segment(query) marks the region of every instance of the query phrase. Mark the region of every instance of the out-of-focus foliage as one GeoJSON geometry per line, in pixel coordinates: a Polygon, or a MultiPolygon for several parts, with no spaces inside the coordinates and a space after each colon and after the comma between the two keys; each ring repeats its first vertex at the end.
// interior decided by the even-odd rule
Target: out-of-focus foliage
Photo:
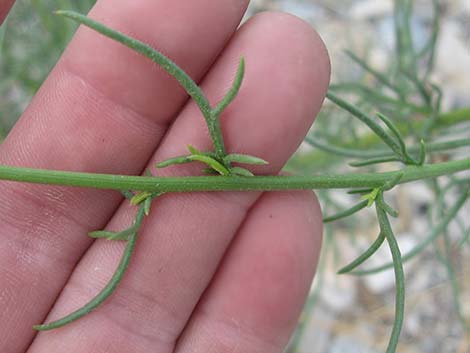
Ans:
{"type": "MultiPolygon", "coordinates": [[[[4,35],[3,45],[1,45],[0,70],[0,135],[5,135],[15,122],[56,62],[76,29],[77,25],[69,21],[64,21],[51,15],[53,11],[60,9],[72,9],[85,13],[92,7],[96,0],[18,0],[1,30],[4,35]]],[[[2,44],[2,37],[0,33],[0,44],[2,44]]]]}

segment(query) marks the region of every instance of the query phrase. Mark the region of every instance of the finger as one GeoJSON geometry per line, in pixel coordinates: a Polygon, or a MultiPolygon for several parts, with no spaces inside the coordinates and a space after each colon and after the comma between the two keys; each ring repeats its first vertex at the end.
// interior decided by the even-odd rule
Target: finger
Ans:
{"type": "Polygon", "coordinates": [[[14,0],[0,0],[0,25],[1,25],[8,14],[10,10],[14,3],[14,0]]]}
{"type": "Polygon", "coordinates": [[[178,342],[176,353],[218,352],[245,353],[251,352],[268,353],[283,352],[296,323],[308,292],[318,259],[321,243],[322,223],[320,209],[311,192],[277,192],[264,194],[252,209],[229,249],[210,286],[203,296],[178,342]]]}
{"type": "MultiPolygon", "coordinates": [[[[97,352],[105,348],[110,352],[132,351],[137,353],[152,350],[160,352],[171,351],[188,318],[215,271],[227,247],[258,193],[196,193],[186,194],[166,195],[153,206],[153,216],[148,219],[140,238],[136,253],[126,276],[116,292],[104,305],[91,314],[63,328],[39,333],[29,352],[39,353],[46,352],[58,344],[66,344],[70,352],[88,351],[97,352]],[[123,342],[120,337],[130,336],[134,337],[123,342]]],[[[246,79],[240,94],[224,117],[224,130],[229,150],[259,155],[272,163],[262,171],[275,174],[302,140],[320,106],[328,84],[329,68],[325,50],[319,38],[309,26],[290,15],[272,13],[257,16],[243,26],[231,41],[203,83],[203,90],[215,101],[228,87],[241,54],[247,58],[246,79]]],[[[56,319],[74,310],[100,290],[115,268],[121,254],[124,243],[102,241],[94,244],[75,271],[50,315],[50,320],[56,319]]],[[[183,153],[188,142],[204,149],[210,144],[202,119],[192,103],[183,110],[164,139],[151,163],[183,153]]],[[[131,217],[128,207],[123,207],[109,225],[110,229],[121,229],[127,226],[131,217]]],[[[170,169],[166,174],[174,173],[187,174],[194,173],[200,165],[170,169]]]]}
{"type": "MultiPolygon", "coordinates": [[[[141,172],[167,127],[186,99],[186,95],[175,82],[148,60],[122,46],[86,29],[80,29],[62,58],[21,119],[0,147],[0,164],[70,170],[136,174],[141,172]]],[[[3,227],[0,245],[0,317],[0,352],[20,352],[33,336],[32,325],[42,321],[78,259],[91,242],[86,233],[105,224],[121,199],[118,193],[57,187],[7,183],[0,183],[0,223],[3,227]]],[[[112,27],[135,36],[157,47],[170,56],[196,79],[200,78],[231,36],[243,14],[247,1],[228,0],[215,3],[209,0],[185,1],[121,1],[101,0],[94,9],[91,15],[112,27]]]]}

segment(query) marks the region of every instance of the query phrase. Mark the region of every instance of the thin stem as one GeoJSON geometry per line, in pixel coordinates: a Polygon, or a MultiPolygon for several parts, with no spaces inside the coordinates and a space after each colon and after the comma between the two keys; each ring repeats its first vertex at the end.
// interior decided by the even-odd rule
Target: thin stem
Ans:
{"type": "Polygon", "coordinates": [[[459,242],[457,246],[459,248],[460,248],[466,244],[470,239],[470,227],[468,227],[468,228],[464,233],[463,237],[462,238],[459,242]]]}
{"type": "Polygon", "coordinates": [[[432,72],[434,68],[435,61],[436,47],[438,37],[440,32],[441,22],[441,17],[439,0],[432,0],[433,4],[433,13],[434,11],[433,17],[432,32],[429,40],[419,54],[420,57],[424,56],[428,54],[429,56],[426,70],[425,79],[427,79],[432,72]]]}
{"type": "MultiPolygon", "coordinates": [[[[345,157],[356,158],[365,158],[367,159],[383,157],[389,157],[394,156],[394,153],[387,150],[360,150],[331,145],[323,141],[319,141],[311,137],[306,137],[304,141],[312,146],[327,152],[345,157]]],[[[448,141],[429,143],[426,144],[426,152],[439,152],[461,148],[470,147],[470,138],[464,138],[448,141]]],[[[408,152],[413,153],[420,152],[422,146],[421,144],[407,148],[408,152]]]]}
{"type": "Polygon", "coordinates": [[[56,14],[69,18],[98,32],[107,37],[117,41],[139,53],[147,57],[164,69],[169,74],[174,77],[194,100],[201,111],[208,125],[211,136],[214,140],[215,134],[219,134],[216,138],[219,150],[221,148],[220,143],[224,144],[220,140],[220,127],[218,130],[216,125],[213,121],[212,110],[209,102],[200,88],[189,76],[189,75],[171,60],[158,51],[144,43],[105,26],[81,14],[71,11],[57,11],[56,14]]]}
{"type": "Polygon", "coordinates": [[[395,162],[400,162],[402,161],[398,158],[394,156],[390,156],[388,157],[381,157],[375,158],[359,161],[349,163],[350,166],[355,167],[361,167],[378,164],[384,163],[395,162]]]}
{"type": "Polygon", "coordinates": [[[345,218],[361,210],[366,207],[367,207],[368,203],[368,200],[365,200],[361,202],[348,209],[338,213],[331,216],[325,217],[323,220],[324,223],[327,223],[335,221],[340,219],[345,218]]]}
{"type": "Polygon", "coordinates": [[[396,43],[400,68],[402,72],[416,71],[416,56],[413,45],[413,41],[411,28],[412,0],[395,0],[395,8],[394,15],[396,35],[396,43]]]}
{"type": "Polygon", "coordinates": [[[344,82],[346,83],[334,84],[330,85],[330,89],[335,92],[348,92],[363,96],[367,96],[369,103],[375,103],[378,105],[382,105],[391,106],[397,109],[407,108],[411,111],[416,113],[427,114],[431,112],[430,108],[426,106],[418,105],[404,100],[393,98],[381,92],[376,89],[373,89],[363,84],[354,82],[344,82]]]}
{"type": "Polygon", "coordinates": [[[6,29],[7,27],[7,23],[8,19],[6,19],[4,23],[1,25],[0,26],[0,53],[2,53],[4,41],[6,29]]]}
{"type": "MultiPolygon", "coordinates": [[[[456,216],[459,211],[463,206],[470,195],[470,191],[461,195],[453,207],[449,211],[446,216],[442,219],[440,223],[433,228],[429,236],[404,255],[402,256],[402,260],[404,263],[415,257],[416,255],[420,253],[428,246],[446,229],[448,225],[456,216]]],[[[364,270],[360,270],[351,272],[351,274],[361,276],[374,274],[391,268],[394,266],[391,262],[380,266],[364,270]]]]}
{"type": "MultiPolygon", "coordinates": [[[[83,307],[60,319],[47,324],[33,326],[34,329],[40,331],[50,330],[61,327],[79,319],[98,307],[102,303],[112,294],[121,281],[128,266],[136,244],[138,231],[136,231],[130,235],[127,244],[120,262],[116,270],[111,279],[98,295],[97,295],[83,307]]],[[[140,227],[145,214],[143,205],[142,207],[141,205],[136,216],[135,224],[140,227]]]]}
{"type": "Polygon", "coordinates": [[[406,155],[406,148],[405,143],[401,134],[398,129],[395,125],[388,117],[383,114],[379,113],[377,113],[377,117],[387,126],[395,137],[400,147],[402,155],[406,155]]]}
{"type": "Polygon", "coordinates": [[[245,61],[243,57],[240,60],[236,75],[232,86],[225,96],[216,106],[210,113],[211,118],[207,122],[209,131],[214,145],[215,153],[216,157],[221,160],[226,156],[226,152],[225,147],[223,136],[220,124],[220,115],[226,108],[236,97],[241,87],[242,82],[244,77],[245,69],[245,61]]]}
{"type": "Polygon", "coordinates": [[[327,92],[327,98],[340,107],[345,110],[349,112],[364,123],[378,136],[400,157],[404,157],[402,153],[400,145],[396,142],[394,138],[389,134],[375,121],[366,114],[351,104],[347,102],[330,91],[327,92]]]}
{"type": "Polygon", "coordinates": [[[359,266],[363,263],[377,251],[383,243],[385,239],[385,234],[381,231],[379,235],[377,238],[371,246],[362,254],[356,259],[349,264],[345,266],[338,271],[338,274],[344,274],[350,272],[354,269],[359,266]]]}
{"type": "Polygon", "coordinates": [[[386,353],[395,353],[398,344],[399,338],[403,324],[405,307],[405,279],[403,265],[400,250],[389,221],[386,211],[382,208],[383,200],[383,195],[380,195],[377,201],[376,206],[377,214],[381,231],[385,236],[391,250],[394,265],[395,281],[396,288],[395,309],[395,319],[392,332],[386,353]]]}
{"type": "Polygon", "coordinates": [[[184,192],[207,191],[263,191],[286,190],[317,189],[371,188],[380,187],[397,176],[402,175],[400,184],[452,174],[470,169],[470,158],[465,159],[422,166],[409,166],[397,171],[381,173],[353,173],[341,175],[329,174],[314,176],[256,176],[248,178],[229,176],[200,176],[178,177],[157,177],[133,176],[71,172],[24,168],[7,166],[0,166],[0,180],[4,180],[70,186],[85,187],[101,189],[147,191],[152,192],[184,192]]]}
{"type": "Polygon", "coordinates": [[[396,93],[401,97],[403,97],[403,91],[389,80],[387,76],[386,76],[380,72],[374,69],[369,65],[362,59],[357,56],[352,52],[346,49],[345,53],[355,62],[365,70],[370,73],[380,82],[392,90],[396,93]]]}
{"type": "Polygon", "coordinates": [[[221,160],[226,156],[226,152],[225,147],[222,131],[219,118],[212,118],[207,121],[208,130],[213,143],[216,157],[221,160]]]}
{"type": "Polygon", "coordinates": [[[436,123],[436,127],[447,127],[454,126],[458,124],[470,121],[470,107],[466,107],[439,114],[436,123]]]}
{"type": "Polygon", "coordinates": [[[240,60],[236,75],[232,86],[225,96],[215,107],[212,112],[213,116],[218,118],[219,116],[224,110],[234,99],[237,95],[241,87],[245,71],[245,61],[243,57],[240,60]]]}

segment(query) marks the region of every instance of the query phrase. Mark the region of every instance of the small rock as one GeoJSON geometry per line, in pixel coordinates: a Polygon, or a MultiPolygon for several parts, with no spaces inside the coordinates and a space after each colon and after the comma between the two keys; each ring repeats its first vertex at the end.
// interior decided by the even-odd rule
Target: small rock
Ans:
{"type": "Polygon", "coordinates": [[[376,18],[386,16],[393,12],[393,0],[366,0],[354,4],[350,11],[350,16],[355,20],[364,20],[376,18]]]}
{"type": "Polygon", "coordinates": [[[326,352],[331,353],[377,353],[377,351],[373,350],[365,345],[364,343],[349,336],[338,336],[331,342],[330,349],[326,352]]]}

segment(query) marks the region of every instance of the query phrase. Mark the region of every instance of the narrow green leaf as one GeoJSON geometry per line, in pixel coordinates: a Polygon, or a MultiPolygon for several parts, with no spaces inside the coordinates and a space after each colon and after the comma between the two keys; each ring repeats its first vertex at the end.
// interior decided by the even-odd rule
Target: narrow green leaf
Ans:
{"type": "Polygon", "coordinates": [[[398,99],[394,98],[382,93],[375,88],[371,88],[364,84],[356,82],[345,82],[347,83],[335,84],[331,84],[330,89],[335,92],[341,93],[342,92],[352,93],[359,97],[367,97],[367,102],[375,106],[386,107],[395,111],[405,109],[415,113],[428,114],[432,112],[429,106],[419,105],[404,100],[406,97],[404,92],[403,95],[405,96],[398,99]]]}
{"type": "Polygon", "coordinates": [[[369,202],[368,200],[365,200],[361,202],[348,209],[331,216],[325,217],[323,220],[324,223],[327,223],[335,221],[340,219],[345,218],[359,211],[368,206],[369,202]]]}
{"type": "Polygon", "coordinates": [[[255,175],[250,171],[244,168],[238,167],[233,167],[230,169],[230,173],[235,175],[247,177],[251,177],[255,175]]]}
{"type": "Polygon", "coordinates": [[[108,231],[99,230],[97,231],[93,231],[88,233],[88,237],[89,236],[92,238],[106,238],[108,239],[113,237],[116,236],[117,233],[108,231]]]}
{"type": "Polygon", "coordinates": [[[202,154],[201,151],[200,151],[191,145],[190,144],[187,146],[189,151],[192,155],[198,155],[202,154]]]}
{"type": "Polygon", "coordinates": [[[392,157],[383,157],[373,158],[362,161],[358,161],[349,163],[350,166],[355,167],[362,167],[367,166],[384,163],[395,162],[401,162],[401,159],[398,158],[394,156],[390,156],[392,157]]]}
{"type": "Polygon", "coordinates": [[[397,127],[388,117],[383,114],[379,112],[378,111],[377,116],[377,117],[388,127],[395,137],[400,147],[403,156],[406,155],[406,146],[402,136],[397,127]]]}
{"type": "Polygon", "coordinates": [[[379,223],[381,233],[383,233],[389,245],[392,256],[395,276],[396,293],[395,306],[395,320],[386,353],[395,353],[398,344],[401,331],[403,325],[405,306],[405,278],[402,259],[400,250],[391,226],[384,206],[385,202],[383,197],[383,193],[380,193],[377,198],[376,205],[376,211],[379,223]]]}
{"type": "Polygon", "coordinates": [[[183,164],[188,163],[192,161],[188,156],[178,156],[161,162],[156,165],[157,168],[164,168],[172,165],[183,164]]]}
{"type": "Polygon", "coordinates": [[[204,174],[213,176],[215,175],[219,175],[219,173],[213,169],[209,167],[205,168],[204,167],[203,172],[204,174]]]}
{"type": "Polygon", "coordinates": [[[383,202],[381,206],[387,214],[395,218],[399,216],[399,212],[393,208],[385,202],[383,202]]]}
{"type": "Polygon", "coordinates": [[[374,254],[380,247],[383,243],[385,239],[385,234],[382,232],[380,232],[378,237],[370,247],[361,255],[356,259],[346,266],[340,269],[337,273],[340,274],[345,274],[350,272],[362,264],[374,254]]]}
{"type": "Polygon", "coordinates": [[[144,191],[135,195],[130,201],[131,205],[138,205],[144,201],[148,198],[151,198],[152,194],[151,192],[144,191]]]}
{"type": "Polygon", "coordinates": [[[133,198],[134,197],[134,193],[132,191],[128,190],[121,190],[121,194],[127,199],[129,200],[133,198]]]}
{"type": "Polygon", "coordinates": [[[122,279],[128,267],[136,245],[138,232],[142,224],[144,217],[144,207],[141,206],[137,212],[133,227],[135,231],[130,235],[125,249],[120,262],[114,274],[108,283],[95,297],[82,307],[79,309],[62,318],[47,324],[37,325],[33,326],[33,330],[43,331],[50,330],[64,326],[79,319],[92,311],[102,304],[114,291],[122,279]]]}
{"type": "Polygon", "coordinates": [[[0,26],[0,54],[2,54],[4,43],[5,34],[7,26],[7,20],[5,20],[5,22],[1,25],[0,26]]]}
{"type": "Polygon", "coordinates": [[[356,189],[350,190],[346,193],[353,195],[358,194],[365,195],[363,194],[368,194],[373,190],[370,188],[365,188],[363,189],[356,189]]]}
{"type": "Polygon", "coordinates": [[[147,197],[144,202],[144,212],[147,217],[150,213],[151,206],[153,199],[153,197],[147,197]]]}
{"type": "Polygon", "coordinates": [[[382,190],[384,191],[388,191],[392,189],[399,184],[402,179],[404,175],[404,172],[402,171],[398,173],[383,185],[382,190]]]}
{"type": "Polygon", "coordinates": [[[197,84],[191,79],[187,73],[178,66],[171,60],[158,51],[144,43],[105,26],[81,14],[71,11],[55,11],[56,14],[73,20],[98,32],[105,36],[117,41],[139,53],[147,57],[158,65],[177,80],[185,90],[194,100],[207,120],[211,119],[211,108],[207,99],[197,84]]]}
{"type": "Polygon", "coordinates": [[[388,77],[378,71],[374,69],[362,59],[357,56],[352,52],[346,49],[345,53],[354,61],[365,70],[371,74],[380,82],[395,92],[401,97],[403,96],[403,93],[401,89],[390,81],[388,77]]]}
{"type": "Polygon", "coordinates": [[[369,203],[367,203],[367,207],[371,207],[374,203],[376,200],[378,196],[381,191],[381,188],[374,188],[370,193],[363,196],[360,198],[365,200],[369,203]]]}
{"type": "Polygon", "coordinates": [[[379,137],[381,138],[383,142],[387,144],[397,156],[398,158],[402,158],[401,150],[401,146],[396,142],[394,138],[385,131],[379,124],[358,108],[347,102],[335,94],[331,90],[327,92],[327,98],[334,103],[343,109],[347,111],[364,123],[379,137]]]}
{"type": "Polygon", "coordinates": [[[469,227],[464,234],[462,238],[459,242],[457,246],[459,248],[463,247],[464,245],[470,241],[470,227],[469,227]]]}
{"type": "Polygon", "coordinates": [[[421,139],[420,142],[420,154],[418,162],[419,167],[420,166],[424,165],[426,158],[426,145],[423,139],[421,139]]]}
{"type": "Polygon", "coordinates": [[[110,240],[128,240],[129,236],[136,231],[136,229],[135,225],[132,225],[132,226],[122,231],[118,232],[113,232],[101,230],[88,233],[89,236],[93,238],[104,238],[110,240]]]}
{"type": "Polygon", "coordinates": [[[243,57],[241,57],[239,63],[236,75],[234,80],[232,86],[225,96],[216,106],[212,112],[213,117],[218,118],[225,109],[234,99],[237,95],[241,87],[245,71],[245,61],[243,57]]]}
{"type": "MultiPolygon", "coordinates": [[[[410,260],[420,253],[428,246],[434,242],[442,233],[448,226],[448,225],[456,216],[465,203],[468,197],[469,197],[468,193],[463,193],[458,199],[454,205],[444,217],[437,225],[433,227],[431,232],[422,242],[417,245],[402,257],[402,261],[406,262],[410,260]]],[[[358,270],[351,273],[358,276],[370,275],[378,273],[391,268],[394,266],[392,262],[383,265],[368,269],[362,270],[358,270]]]]}
{"type": "Polygon", "coordinates": [[[224,176],[226,176],[230,175],[230,173],[228,169],[223,165],[215,159],[211,157],[203,155],[192,155],[187,157],[189,160],[201,162],[206,164],[210,167],[215,170],[220,174],[224,176]]]}
{"type": "Polygon", "coordinates": [[[258,157],[242,154],[230,154],[225,157],[224,158],[224,162],[227,163],[238,163],[242,164],[259,165],[265,165],[269,164],[268,162],[258,157]]]}

